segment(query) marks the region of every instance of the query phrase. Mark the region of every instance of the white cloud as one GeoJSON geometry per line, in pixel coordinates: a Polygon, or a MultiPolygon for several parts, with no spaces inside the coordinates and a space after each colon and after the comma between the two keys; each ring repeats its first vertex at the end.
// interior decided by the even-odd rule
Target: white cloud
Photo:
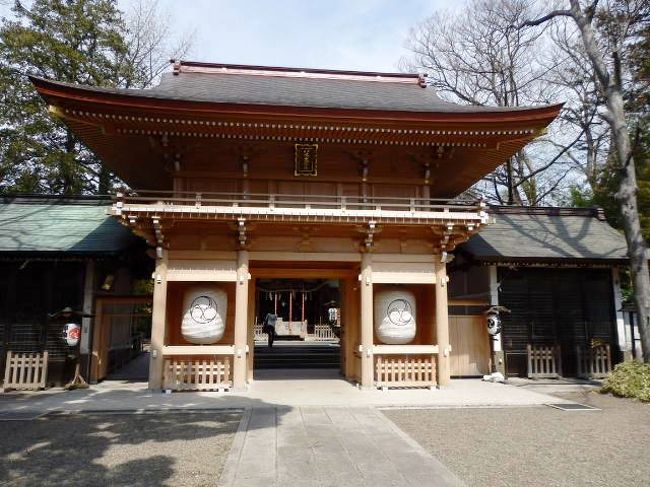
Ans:
{"type": "MultiPolygon", "coordinates": [[[[410,27],[433,13],[434,9],[457,6],[463,3],[440,0],[254,0],[243,1],[223,0],[161,0],[161,6],[169,10],[177,30],[194,30],[197,34],[192,58],[212,62],[367,70],[394,71],[399,58],[406,53],[403,46],[410,27]]],[[[121,5],[126,5],[132,0],[122,0],[121,5]]]]}

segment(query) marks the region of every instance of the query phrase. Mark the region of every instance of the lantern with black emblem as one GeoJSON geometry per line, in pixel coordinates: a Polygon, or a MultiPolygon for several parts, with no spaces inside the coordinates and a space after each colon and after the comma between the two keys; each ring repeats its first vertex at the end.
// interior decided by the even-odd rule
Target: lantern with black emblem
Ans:
{"type": "Polygon", "coordinates": [[[488,334],[492,336],[495,336],[501,333],[502,327],[502,323],[500,315],[500,312],[511,312],[508,308],[502,306],[498,306],[494,305],[487,309],[484,313],[486,316],[486,322],[488,334]]]}

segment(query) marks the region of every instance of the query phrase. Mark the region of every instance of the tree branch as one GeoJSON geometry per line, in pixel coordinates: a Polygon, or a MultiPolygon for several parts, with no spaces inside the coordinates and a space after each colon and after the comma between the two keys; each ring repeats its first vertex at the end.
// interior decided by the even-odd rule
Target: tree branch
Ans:
{"type": "Polygon", "coordinates": [[[531,26],[538,26],[550,20],[561,16],[572,17],[572,12],[569,10],[555,10],[546,15],[534,20],[527,20],[522,23],[518,26],[512,26],[516,29],[520,29],[524,27],[531,26]]]}

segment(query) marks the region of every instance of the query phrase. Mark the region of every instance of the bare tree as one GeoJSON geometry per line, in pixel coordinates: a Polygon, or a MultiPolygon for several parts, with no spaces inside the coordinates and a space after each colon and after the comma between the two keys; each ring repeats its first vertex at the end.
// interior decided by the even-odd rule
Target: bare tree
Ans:
{"type": "Polygon", "coordinates": [[[125,68],[120,85],[127,88],[146,88],[156,83],[161,75],[169,66],[169,59],[174,58],[184,58],[192,48],[194,32],[175,33],[173,29],[173,23],[169,12],[161,10],[158,0],[136,0],[125,14],[125,41],[128,47],[127,53],[122,61],[125,68]]]}
{"type": "MultiPolygon", "coordinates": [[[[611,132],[602,114],[605,102],[599,88],[598,83],[582,44],[579,34],[575,26],[567,22],[558,22],[552,27],[551,36],[556,47],[554,57],[562,56],[562,63],[553,62],[553,68],[549,70],[546,80],[561,90],[555,95],[567,100],[559,116],[570,132],[577,134],[577,141],[567,150],[566,155],[575,169],[583,174],[591,192],[598,189],[600,176],[609,159],[611,132]]],[[[564,147],[561,143],[557,147],[564,147]]]]}
{"type": "MultiPolygon", "coordinates": [[[[407,45],[414,55],[401,61],[401,68],[427,71],[431,85],[445,98],[451,101],[480,106],[513,107],[545,102],[551,97],[545,77],[549,67],[539,62],[539,54],[550,41],[542,30],[521,29],[511,29],[536,13],[536,3],[532,0],[473,0],[461,12],[439,12],[412,29],[407,45]]],[[[550,171],[556,166],[569,160],[564,151],[539,150],[539,144],[549,144],[545,137],[537,143],[537,152],[547,155],[547,162],[541,162],[522,149],[503,166],[488,176],[479,189],[491,188],[485,195],[499,203],[537,205],[554,192],[567,176],[567,171],[550,171]]]]}
{"type": "Polygon", "coordinates": [[[525,21],[521,26],[540,26],[553,19],[564,18],[571,19],[579,30],[584,49],[604,100],[606,109],[603,115],[610,127],[616,156],[617,169],[620,174],[620,184],[615,196],[619,203],[627,244],[640,327],[644,361],[650,363],[650,276],[648,268],[647,245],[643,238],[637,203],[638,188],[632,142],[628,123],[629,115],[625,108],[623,66],[627,43],[639,36],[642,29],[647,29],[650,18],[650,3],[646,0],[614,0],[602,2],[596,0],[583,7],[578,0],[569,0],[569,8],[555,10],[538,18],[525,21]]]}

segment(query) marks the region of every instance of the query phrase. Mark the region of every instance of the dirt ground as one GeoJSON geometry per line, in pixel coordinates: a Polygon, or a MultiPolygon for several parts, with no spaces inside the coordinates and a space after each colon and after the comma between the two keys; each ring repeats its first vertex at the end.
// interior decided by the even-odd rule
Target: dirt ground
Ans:
{"type": "Polygon", "coordinates": [[[601,411],[567,412],[544,406],[501,409],[393,410],[387,410],[383,413],[439,459],[470,486],[650,486],[650,404],[589,392],[576,394],[561,394],[562,398],[598,407],[601,411]]]}
{"type": "Polygon", "coordinates": [[[60,486],[64,485],[95,486],[113,485],[136,486],[154,485],[185,486],[216,485],[241,417],[239,412],[161,412],[142,414],[123,413],[117,414],[98,413],[93,414],[53,415],[29,421],[0,421],[0,486],[60,486]]]}

